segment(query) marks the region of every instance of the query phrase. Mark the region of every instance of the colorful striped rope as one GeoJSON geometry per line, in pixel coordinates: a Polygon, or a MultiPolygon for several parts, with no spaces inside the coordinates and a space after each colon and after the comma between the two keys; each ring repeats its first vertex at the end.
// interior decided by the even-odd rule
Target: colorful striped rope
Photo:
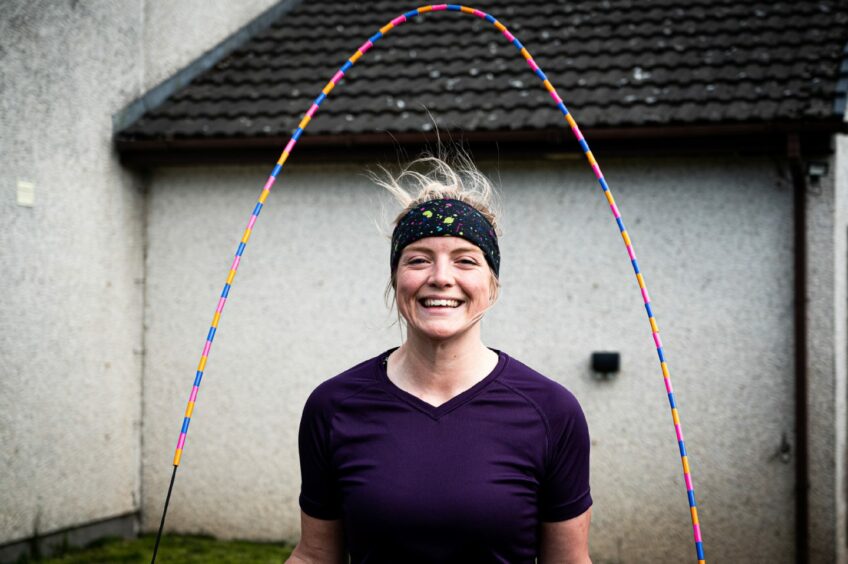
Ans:
{"type": "MultiPolygon", "coordinates": [[[[489,22],[505,36],[517,49],[540,80],[565,118],[586,157],[604,193],[621,234],[637,280],[648,317],[661,368],[681,457],[693,528],[696,552],[699,564],[704,564],[705,560],[693,484],[678,411],[661,339],[644,278],[640,270],[632,243],[610,189],[598,164],[577,124],[554,87],[521,42],[500,22],[490,14],[466,6],[451,4],[441,4],[420,7],[396,17],[363,43],[335,74],[309,108],[293,133],[264,186],[239,244],[214,314],[201,356],[187,406],[173,461],[174,475],[180,463],[192,414],[207,361],[217,328],[244,250],[249,240],[258,217],[276,179],[303,132],[321,105],[349,69],[380,39],[392,29],[421,14],[429,12],[448,11],[470,14],[489,22]]],[[[165,516],[163,512],[160,536],[165,516]]]]}

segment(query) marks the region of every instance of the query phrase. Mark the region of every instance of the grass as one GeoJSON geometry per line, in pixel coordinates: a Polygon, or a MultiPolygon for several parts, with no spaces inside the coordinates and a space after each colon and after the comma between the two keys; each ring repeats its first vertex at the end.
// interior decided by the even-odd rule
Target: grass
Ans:
{"type": "MultiPolygon", "coordinates": [[[[182,563],[263,564],[268,563],[281,564],[290,554],[294,546],[279,543],[261,543],[245,541],[222,541],[207,537],[195,536],[167,535],[162,538],[157,556],[157,563],[182,563]]],[[[135,540],[113,539],[101,540],[83,549],[69,549],[60,556],[39,560],[42,564],[96,564],[119,563],[150,563],[156,535],[144,535],[135,540]]],[[[32,562],[32,560],[23,560],[19,562],[32,562]]]]}

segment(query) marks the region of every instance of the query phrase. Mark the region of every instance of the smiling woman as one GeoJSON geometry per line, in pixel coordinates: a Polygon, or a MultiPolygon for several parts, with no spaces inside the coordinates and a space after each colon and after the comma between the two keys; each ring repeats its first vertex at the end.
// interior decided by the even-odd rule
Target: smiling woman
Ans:
{"type": "Polygon", "coordinates": [[[576,399],[564,387],[505,354],[482,344],[480,326],[483,316],[498,300],[500,257],[491,183],[464,158],[457,172],[442,160],[429,156],[414,163],[397,177],[379,181],[405,208],[395,221],[390,252],[390,289],[408,331],[400,346],[376,356],[321,384],[310,396],[304,408],[299,437],[302,484],[301,495],[302,537],[289,562],[360,562],[589,562],[588,535],[592,501],[589,486],[589,437],[585,418],[576,399]]]}

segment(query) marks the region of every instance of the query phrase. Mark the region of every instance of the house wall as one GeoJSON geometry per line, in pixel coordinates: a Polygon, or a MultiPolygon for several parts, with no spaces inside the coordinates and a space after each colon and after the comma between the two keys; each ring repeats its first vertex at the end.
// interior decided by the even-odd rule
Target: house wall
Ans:
{"type": "MultiPolygon", "coordinates": [[[[610,160],[603,165],[638,252],[662,334],[684,426],[709,560],[720,562],[794,561],[794,459],[778,454],[784,439],[794,448],[792,190],[786,167],[767,159],[728,158],[610,160]]],[[[401,341],[382,299],[388,273],[387,242],[375,227],[386,199],[363,174],[365,165],[299,165],[295,157],[284,171],[260,217],[231,292],[203,380],[168,517],[171,530],[267,540],[298,537],[297,425],[305,397],[319,382],[401,341]]],[[[484,322],[484,339],[568,386],[584,405],[592,436],[592,483],[595,502],[591,543],[594,562],[685,562],[694,558],[689,512],[667,399],[639,292],[618,232],[594,178],[582,160],[483,163],[503,191],[502,298],[484,322]],[[589,370],[589,355],[598,350],[620,351],[623,371],[608,381],[597,380],[589,370]]],[[[170,474],[171,460],[199,355],[234,251],[268,170],[260,166],[156,169],[149,194],[146,321],[147,360],[144,379],[143,528],[154,531],[170,474]]]]}
{"type": "Polygon", "coordinates": [[[140,508],[141,381],[143,358],[143,298],[144,178],[121,167],[112,146],[112,115],[161,80],[243,25],[273,1],[257,0],[235,3],[222,0],[206,1],[37,2],[6,0],[0,10],[0,227],[0,260],[5,268],[0,284],[0,516],[0,560],[15,559],[22,539],[123,517],[122,522],[140,508]],[[18,180],[34,183],[34,206],[26,207],[17,204],[18,180]]]}

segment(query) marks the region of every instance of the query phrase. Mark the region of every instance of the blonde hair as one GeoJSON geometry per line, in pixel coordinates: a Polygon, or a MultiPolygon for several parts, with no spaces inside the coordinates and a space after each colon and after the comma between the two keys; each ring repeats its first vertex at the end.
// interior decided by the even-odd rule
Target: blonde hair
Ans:
{"type": "MultiPolygon", "coordinates": [[[[461,201],[473,207],[482,214],[494,229],[499,237],[501,233],[497,220],[499,213],[498,195],[489,179],[480,172],[464,152],[458,151],[451,157],[450,162],[440,156],[426,155],[415,160],[403,167],[397,175],[392,175],[385,167],[380,167],[380,174],[372,174],[372,181],[390,193],[403,209],[391,223],[392,229],[413,208],[425,202],[436,199],[453,199],[461,201]]],[[[393,269],[385,291],[385,301],[391,309],[395,304],[396,273],[393,269]]],[[[493,305],[499,293],[500,281],[490,267],[490,279],[491,302],[493,305]]]]}
{"type": "Polygon", "coordinates": [[[440,157],[429,155],[416,159],[403,168],[397,176],[393,176],[389,171],[381,167],[382,175],[374,175],[374,181],[392,195],[403,208],[392,223],[393,227],[413,208],[422,203],[436,199],[453,199],[461,201],[477,209],[493,227],[497,235],[501,234],[497,221],[497,195],[489,179],[476,168],[467,155],[460,153],[453,158],[452,164],[440,157]],[[424,169],[424,173],[417,170],[424,169]]]}

